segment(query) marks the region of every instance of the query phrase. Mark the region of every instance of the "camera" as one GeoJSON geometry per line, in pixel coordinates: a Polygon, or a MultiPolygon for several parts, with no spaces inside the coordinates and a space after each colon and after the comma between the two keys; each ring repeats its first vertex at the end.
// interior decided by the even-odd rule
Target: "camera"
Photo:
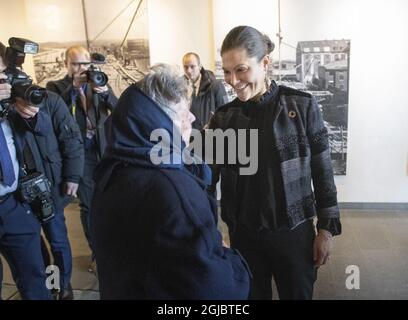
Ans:
{"type": "Polygon", "coordinates": [[[41,222],[45,222],[49,220],[54,217],[54,203],[52,198],[51,189],[51,184],[45,175],[41,173],[35,172],[20,179],[18,189],[18,195],[21,201],[26,202],[29,204],[34,214],[41,222]]]}
{"type": "Polygon", "coordinates": [[[19,69],[25,61],[25,54],[34,54],[38,52],[39,46],[38,44],[29,40],[25,39],[13,37],[9,39],[9,47],[7,47],[5,55],[5,63],[7,67],[3,72],[8,78],[0,80],[4,83],[8,83],[12,86],[10,98],[0,101],[1,106],[0,111],[5,112],[14,101],[18,97],[23,99],[28,103],[32,105],[39,105],[47,95],[46,89],[36,85],[34,85],[31,77],[19,69]]]}
{"type": "Polygon", "coordinates": [[[107,84],[108,80],[108,76],[103,72],[93,65],[91,65],[88,69],[81,74],[85,74],[87,77],[87,81],[91,83],[96,86],[104,86],[107,84]]]}
{"type": "Polygon", "coordinates": [[[87,81],[91,83],[95,86],[104,86],[107,84],[108,80],[108,76],[97,67],[93,64],[104,64],[105,62],[105,58],[102,54],[98,53],[92,53],[91,56],[92,63],[88,69],[89,70],[87,70],[81,73],[86,75],[87,79],[87,81]]]}

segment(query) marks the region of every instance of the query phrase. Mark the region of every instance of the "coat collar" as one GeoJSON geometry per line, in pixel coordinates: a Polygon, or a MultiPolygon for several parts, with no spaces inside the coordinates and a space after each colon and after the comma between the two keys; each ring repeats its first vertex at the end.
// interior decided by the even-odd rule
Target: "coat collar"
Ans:
{"type": "Polygon", "coordinates": [[[274,100],[279,99],[279,92],[280,88],[275,81],[272,81],[268,89],[257,101],[251,100],[249,100],[244,102],[240,101],[237,97],[237,99],[242,106],[242,107],[247,108],[257,108],[266,104],[274,103],[275,105],[275,110],[272,119],[274,123],[281,112],[283,108],[282,103],[281,105],[280,101],[276,101],[274,100]]]}

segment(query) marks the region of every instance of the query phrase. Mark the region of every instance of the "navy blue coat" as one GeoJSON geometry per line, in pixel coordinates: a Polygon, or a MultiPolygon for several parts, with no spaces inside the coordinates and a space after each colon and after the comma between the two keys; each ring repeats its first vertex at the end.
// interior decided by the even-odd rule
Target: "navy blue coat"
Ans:
{"type": "MultiPolygon", "coordinates": [[[[101,297],[103,299],[247,299],[249,292],[249,271],[245,262],[238,252],[222,246],[222,238],[217,229],[216,202],[205,191],[207,184],[203,177],[209,177],[208,167],[195,165],[189,167],[181,162],[177,163],[154,165],[150,160],[149,153],[154,144],[149,138],[152,131],[157,128],[164,128],[174,138],[171,131],[172,125],[170,118],[148,97],[135,86],[131,86],[123,93],[113,114],[108,149],[96,172],[96,186],[91,217],[91,230],[94,243],[101,297]]],[[[171,146],[170,154],[179,153],[178,147],[171,146]]]]}
{"type": "Polygon", "coordinates": [[[41,103],[39,111],[31,123],[21,118],[14,109],[10,114],[10,121],[12,122],[16,141],[18,148],[22,150],[18,152],[19,160],[22,161],[22,151],[25,145],[28,145],[34,159],[36,171],[44,173],[50,181],[52,185],[52,193],[55,204],[58,209],[63,208],[70,202],[71,198],[63,193],[63,182],[70,182],[78,183],[83,172],[84,162],[84,153],[82,137],[77,124],[70,114],[63,100],[56,94],[52,92],[48,92],[48,97],[41,103]]]}

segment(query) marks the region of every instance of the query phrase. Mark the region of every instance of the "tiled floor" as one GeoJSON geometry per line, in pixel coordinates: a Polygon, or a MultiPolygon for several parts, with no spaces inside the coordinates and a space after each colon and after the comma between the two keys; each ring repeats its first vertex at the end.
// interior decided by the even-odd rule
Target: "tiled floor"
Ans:
{"type": "MultiPolygon", "coordinates": [[[[327,265],[320,268],[314,294],[314,299],[408,299],[408,211],[391,211],[343,210],[342,215],[343,235],[335,238],[333,253],[327,265]],[[346,273],[346,268],[351,265],[358,266],[360,274],[360,289],[350,290],[346,288],[346,279],[351,275],[346,273]]],[[[75,298],[85,300],[99,298],[97,277],[88,271],[89,257],[89,250],[85,241],[80,223],[79,214],[77,205],[71,205],[66,211],[66,216],[73,254],[74,265],[72,281],[75,298]]],[[[18,299],[19,297],[10,275],[7,264],[3,264],[5,271],[3,289],[3,299],[18,299]]],[[[225,232],[225,226],[220,228],[225,232]]],[[[275,293],[274,298],[278,298],[275,293]]]]}

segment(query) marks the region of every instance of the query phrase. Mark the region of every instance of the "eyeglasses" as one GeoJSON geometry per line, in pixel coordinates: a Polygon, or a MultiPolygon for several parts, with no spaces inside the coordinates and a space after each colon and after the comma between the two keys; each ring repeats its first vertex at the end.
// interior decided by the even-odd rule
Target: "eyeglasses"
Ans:
{"type": "Polygon", "coordinates": [[[91,64],[90,62],[71,62],[70,64],[75,67],[81,66],[82,65],[87,66],[91,64]]]}

